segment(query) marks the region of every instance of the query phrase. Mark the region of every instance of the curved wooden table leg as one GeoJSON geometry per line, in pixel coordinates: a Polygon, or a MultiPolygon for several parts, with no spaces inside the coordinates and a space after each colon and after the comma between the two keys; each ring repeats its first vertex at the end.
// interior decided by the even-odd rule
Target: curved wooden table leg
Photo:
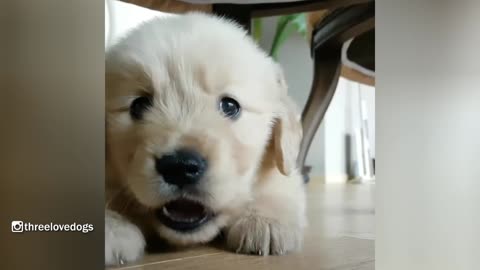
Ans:
{"type": "Polygon", "coordinates": [[[308,151],[317,130],[322,121],[335,92],[339,78],[341,69],[341,51],[342,47],[340,44],[337,48],[333,48],[314,55],[314,76],[310,94],[305,107],[302,113],[303,137],[300,147],[298,162],[299,168],[303,168],[308,151]]]}
{"type": "Polygon", "coordinates": [[[316,132],[329,106],[335,92],[340,74],[342,65],[342,51],[343,43],[352,38],[368,31],[374,28],[374,16],[375,14],[374,1],[368,3],[349,6],[335,10],[323,18],[321,22],[315,28],[312,40],[312,48],[314,63],[314,77],[311,91],[302,115],[302,121],[304,136],[300,148],[298,159],[298,165],[301,169],[307,183],[309,177],[303,172],[305,163],[309,148],[316,132]]]}

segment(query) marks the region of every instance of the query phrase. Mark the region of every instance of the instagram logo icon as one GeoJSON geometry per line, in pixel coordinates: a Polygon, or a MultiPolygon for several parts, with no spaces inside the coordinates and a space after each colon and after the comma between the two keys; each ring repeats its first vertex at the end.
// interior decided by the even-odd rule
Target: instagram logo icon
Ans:
{"type": "Polygon", "coordinates": [[[23,228],[23,222],[21,221],[12,221],[11,224],[11,231],[13,232],[22,233],[24,231],[23,228]]]}

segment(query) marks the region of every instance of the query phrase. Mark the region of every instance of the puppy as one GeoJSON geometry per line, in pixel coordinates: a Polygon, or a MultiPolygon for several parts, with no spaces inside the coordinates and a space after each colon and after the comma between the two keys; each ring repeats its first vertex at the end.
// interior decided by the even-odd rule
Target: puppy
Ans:
{"type": "Polygon", "coordinates": [[[233,22],[204,14],[192,13],[185,15],[154,19],[138,27],[110,49],[106,56],[106,185],[105,256],[107,265],[132,262],[142,257],[148,237],[156,236],[174,246],[180,246],[207,243],[223,231],[228,249],[241,253],[265,255],[278,255],[297,250],[301,247],[306,220],[303,181],[296,167],[296,159],[302,135],[298,112],[287,94],[287,87],[280,67],[251,40],[245,31],[233,22]]]}

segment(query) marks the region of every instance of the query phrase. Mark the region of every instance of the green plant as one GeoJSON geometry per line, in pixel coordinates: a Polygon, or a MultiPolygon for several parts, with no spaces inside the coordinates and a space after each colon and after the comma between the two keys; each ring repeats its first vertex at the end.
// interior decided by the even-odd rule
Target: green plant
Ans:
{"type": "MultiPolygon", "coordinates": [[[[278,59],[278,54],[281,47],[285,42],[292,34],[296,32],[300,34],[304,37],[308,36],[307,35],[307,19],[305,13],[297,13],[299,14],[294,14],[282,16],[278,17],[277,22],[275,33],[273,40],[272,45],[269,52],[270,56],[276,60],[278,59]]],[[[257,42],[261,39],[263,27],[263,23],[261,18],[253,19],[253,24],[252,33],[253,37],[257,42]]]]}

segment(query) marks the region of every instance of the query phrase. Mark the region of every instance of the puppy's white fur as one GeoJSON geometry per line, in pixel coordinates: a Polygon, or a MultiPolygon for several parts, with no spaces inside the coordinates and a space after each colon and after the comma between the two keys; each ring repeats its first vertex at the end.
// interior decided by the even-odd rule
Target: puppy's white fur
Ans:
{"type": "Polygon", "coordinates": [[[145,244],[144,235],[152,232],[174,245],[187,245],[211,241],[222,229],[226,232],[228,247],[238,252],[262,254],[278,254],[298,250],[302,243],[303,231],[306,225],[303,181],[295,166],[301,135],[301,128],[297,112],[287,93],[287,88],[280,67],[257,46],[240,27],[230,21],[203,14],[194,13],[185,15],[154,19],[138,27],[107,52],[106,63],[107,172],[106,253],[106,264],[115,264],[120,261],[131,262],[141,257],[145,244]],[[181,147],[194,148],[208,159],[210,165],[207,174],[194,192],[185,193],[167,184],[155,171],[154,158],[181,147]],[[181,233],[166,227],[156,220],[152,210],[179,196],[187,197],[199,201],[216,213],[216,217],[194,232],[181,233]],[[154,97],[154,103],[140,123],[133,121],[129,114],[129,106],[135,98],[146,93],[154,97]],[[218,109],[218,101],[225,96],[234,97],[243,109],[237,121],[224,117],[218,109]]]}

